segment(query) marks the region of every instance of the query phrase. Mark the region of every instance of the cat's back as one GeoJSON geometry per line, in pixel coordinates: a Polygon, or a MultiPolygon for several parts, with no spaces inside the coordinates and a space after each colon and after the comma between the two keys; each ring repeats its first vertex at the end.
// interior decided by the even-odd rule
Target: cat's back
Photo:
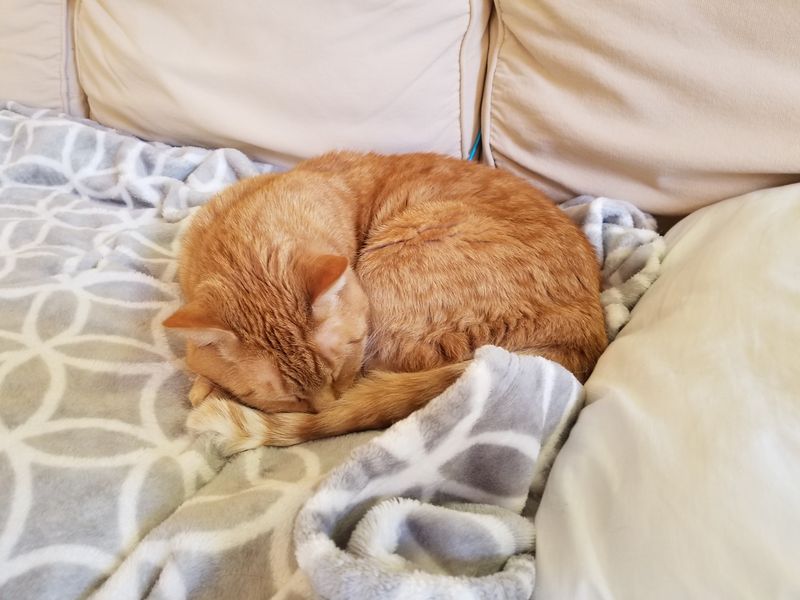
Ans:
{"type": "Polygon", "coordinates": [[[406,206],[444,202],[477,210],[503,218],[509,215],[534,213],[545,218],[552,217],[558,218],[558,212],[552,201],[540,191],[512,173],[477,163],[431,153],[413,153],[400,155],[380,157],[385,175],[385,180],[382,186],[385,193],[396,196],[406,206]]]}
{"type": "Polygon", "coordinates": [[[544,252],[557,250],[565,246],[570,248],[569,255],[594,259],[593,251],[582,233],[546,195],[520,178],[506,171],[471,162],[434,154],[415,153],[392,156],[370,157],[368,163],[372,168],[365,171],[355,156],[348,163],[364,177],[380,178],[373,221],[373,230],[437,227],[446,227],[451,234],[483,243],[521,244],[544,252]]]}
{"type": "Polygon", "coordinates": [[[372,301],[375,364],[401,370],[417,370],[468,358],[480,344],[497,344],[513,350],[552,348],[551,357],[567,346],[587,349],[563,361],[577,372],[587,369],[605,344],[603,317],[599,302],[600,276],[596,256],[582,232],[549,198],[516,176],[491,168],[434,155],[416,154],[386,158],[384,179],[372,227],[361,249],[357,271],[372,301]]]}
{"type": "Polygon", "coordinates": [[[396,252],[398,258],[411,259],[415,248],[419,256],[439,256],[442,260],[467,255],[472,259],[489,260],[499,270],[508,269],[540,276],[546,273],[553,277],[573,273],[572,279],[593,293],[599,288],[599,270],[594,252],[583,233],[545,194],[511,173],[474,163],[433,154],[409,154],[383,157],[384,180],[376,204],[380,207],[374,216],[371,231],[362,250],[362,256],[367,256],[379,247],[386,258],[396,252]]]}

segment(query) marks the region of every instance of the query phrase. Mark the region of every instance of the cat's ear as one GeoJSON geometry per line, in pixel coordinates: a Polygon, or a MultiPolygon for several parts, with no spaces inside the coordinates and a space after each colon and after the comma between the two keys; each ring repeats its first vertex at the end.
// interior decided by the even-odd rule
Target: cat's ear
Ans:
{"type": "Polygon", "coordinates": [[[305,271],[306,285],[311,303],[313,307],[329,303],[342,289],[346,281],[348,262],[347,257],[336,255],[319,255],[308,261],[305,271]]]}
{"type": "Polygon", "coordinates": [[[211,344],[230,343],[238,340],[235,335],[200,302],[191,302],[182,306],[169,317],[163,321],[162,325],[168,328],[174,328],[179,330],[198,346],[203,346],[211,344]]]}

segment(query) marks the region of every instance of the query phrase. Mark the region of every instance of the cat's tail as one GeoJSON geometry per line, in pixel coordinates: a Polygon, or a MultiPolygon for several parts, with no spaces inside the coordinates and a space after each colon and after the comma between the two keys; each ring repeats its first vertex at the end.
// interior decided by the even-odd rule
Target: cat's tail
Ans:
{"type": "MultiPolygon", "coordinates": [[[[263,445],[276,446],[288,446],[308,441],[352,432],[384,428],[408,416],[447,389],[464,371],[472,361],[468,360],[420,372],[373,372],[360,380],[331,405],[318,413],[280,413],[266,414],[221,397],[211,395],[190,413],[187,426],[195,432],[213,432],[218,447],[227,455],[263,445]]],[[[583,382],[603,349],[601,344],[591,350],[553,347],[519,350],[519,354],[544,356],[565,366],[583,382]]]]}
{"type": "Polygon", "coordinates": [[[263,445],[288,446],[307,441],[351,432],[384,428],[408,416],[447,389],[464,371],[472,360],[423,371],[406,373],[374,372],[361,379],[328,408],[318,413],[282,413],[266,414],[222,397],[210,396],[190,413],[187,423],[189,429],[198,433],[211,432],[218,447],[227,455],[263,445]]]}

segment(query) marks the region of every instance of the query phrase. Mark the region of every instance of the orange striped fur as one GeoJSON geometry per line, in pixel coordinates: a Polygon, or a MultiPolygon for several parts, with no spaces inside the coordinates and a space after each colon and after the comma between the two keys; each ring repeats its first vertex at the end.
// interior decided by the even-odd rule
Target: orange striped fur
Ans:
{"type": "Polygon", "coordinates": [[[185,237],[181,259],[181,285],[187,303],[163,323],[187,333],[187,366],[198,375],[189,398],[195,407],[189,423],[193,429],[218,431],[227,441],[230,452],[260,444],[287,445],[315,438],[390,425],[426,403],[456,379],[479,346],[489,344],[552,358],[584,380],[606,345],[597,258],[581,231],[543,194],[511,174],[472,163],[429,154],[386,156],[341,152],[310,159],[287,173],[258,176],[229,187],[198,211],[185,237]]]}

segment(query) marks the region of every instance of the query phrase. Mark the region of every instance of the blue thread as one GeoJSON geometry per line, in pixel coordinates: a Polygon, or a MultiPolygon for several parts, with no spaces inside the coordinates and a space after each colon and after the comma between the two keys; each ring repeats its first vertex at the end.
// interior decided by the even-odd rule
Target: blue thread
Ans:
{"type": "Polygon", "coordinates": [[[481,140],[481,131],[479,130],[478,134],[472,147],[469,154],[468,159],[470,161],[474,160],[480,146],[481,140]]]}

